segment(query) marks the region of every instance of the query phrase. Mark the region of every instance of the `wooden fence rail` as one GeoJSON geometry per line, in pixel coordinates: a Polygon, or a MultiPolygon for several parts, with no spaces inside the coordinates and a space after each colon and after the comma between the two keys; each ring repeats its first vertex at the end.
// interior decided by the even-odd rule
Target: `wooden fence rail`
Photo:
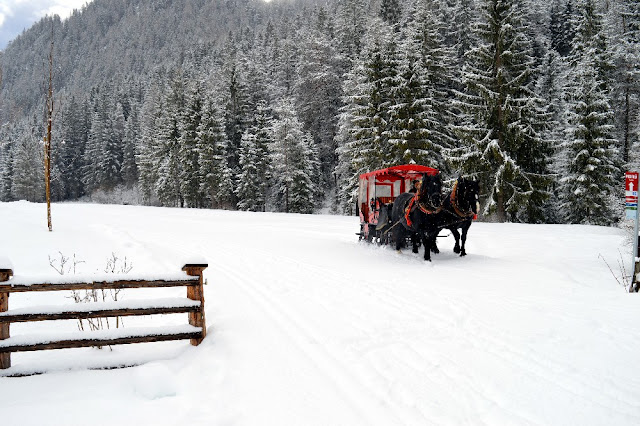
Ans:
{"type": "Polygon", "coordinates": [[[203,271],[207,268],[208,264],[187,264],[181,269],[186,272],[185,278],[166,280],[128,280],[92,282],[72,282],[55,284],[47,283],[25,284],[11,283],[12,269],[0,269],[0,369],[8,369],[11,365],[11,352],[69,348],[190,339],[192,345],[198,345],[206,336],[206,328],[203,285],[203,271]],[[121,332],[87,332],[80,336],[76,333],[68,338],[53,340],[45,337],[26,339],[10,336],[10,323],[53,320],[98,318],[163,314],[188,313],[189,326],[133,330],[118,329],[121,332]],[[104,304],[96,303],[62,306],[54,308],[9,310],[9,297],[10,293],[42,291],[83,290],[94,290],[140,288],[166,288],[169,287],[187,287],[187,299],[158,299],[141,302],[128,302],[122,301],[104,304]]]}

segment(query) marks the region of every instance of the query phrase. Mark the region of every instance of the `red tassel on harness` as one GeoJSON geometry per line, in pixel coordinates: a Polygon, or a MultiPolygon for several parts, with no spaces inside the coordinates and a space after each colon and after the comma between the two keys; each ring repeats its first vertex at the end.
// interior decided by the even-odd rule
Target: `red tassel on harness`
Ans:
{"type": "Polygon", "coordinates": [[[416,193],[417,194],[413,197],[412,197],[409,204],[405,210],[405,219],[407,223],[407,225],[410,229],[412,226],[412,222],[410,218],[410,214],[414,204],[418,198],[418,194],[416,193]]]}

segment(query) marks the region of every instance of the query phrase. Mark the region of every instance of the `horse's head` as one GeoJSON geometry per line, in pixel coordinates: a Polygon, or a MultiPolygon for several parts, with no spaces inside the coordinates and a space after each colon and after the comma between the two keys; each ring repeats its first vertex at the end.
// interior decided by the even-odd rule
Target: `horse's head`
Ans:
{"type": "Polygon", "coordinates": [[[475,180],[459,177],[457,181],[457,193],[456,197],[460,206],[465,209],[470,209],[474,214],[478,214],[479,208],[479,182],[475,180]]]}
{"type": "Polygon", "coordinates": [[[433,175],[425,174],[424,173],[421,183],[419,195],[421,199],[426,201],[433,206],[439,206],[441,202],[442,198],[441,192],[442,186],[442,180],[440,174],[433,175]]]}

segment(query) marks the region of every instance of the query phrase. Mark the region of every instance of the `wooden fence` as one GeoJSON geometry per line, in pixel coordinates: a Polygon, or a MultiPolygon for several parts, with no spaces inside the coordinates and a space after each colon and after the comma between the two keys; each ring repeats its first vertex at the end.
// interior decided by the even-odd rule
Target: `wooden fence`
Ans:
{"type": "Polygon", "coordinates": [[[11,353],[14,352],[138,343],[190,339],[192,345],[198,345],[206,335],[206,329],[203,286],[203,271],[209,266],[205,264],[187,264],[181,269],[186,272],[184,278],[164,280],[128,280],[93,282],[68,282],[56,284],[47,283],[27,284],[12,283],[13,270],[0,268],[0,369],[8,369],[11,365],[11,353]],[[30,339],[10,338],[10,323],[52,320],[100,318],[165,314],[170,313],[188,313],[189,326],[175,327],[157,327],[129,332],[123,329],[121,335],[114,334],[113,329],[108,333],[93,332],[77,333],[68,338],[49,339],[45,337],[30,339]],[[136,303],[120,301],[103,304],[98,303],[66,305],[50,309],[22,309],[13,311],[9,310],[9,294],[21,292],[79,290],[106,290],[136,288],[165,288],[187,286],[187,299],[150,299],[136,303]]]}

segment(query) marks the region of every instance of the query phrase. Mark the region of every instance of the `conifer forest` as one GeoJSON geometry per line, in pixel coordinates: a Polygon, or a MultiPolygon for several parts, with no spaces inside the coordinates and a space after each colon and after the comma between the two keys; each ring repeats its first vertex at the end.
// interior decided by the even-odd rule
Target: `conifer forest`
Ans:
{"type": "Polygon", "coordinates": [[[412,162],[438,168],[449,183],[461,174],[480,180],[483,219],[502,222],[616,224],[623,216],[624,171],[640,169],[640,3],[636,0],[229,0],[94,0],[65,20],[50,15],[22,33],[0,52],[0,201],[44,201],[43,141],[49,54],[53,59],[54,114],[53,119],[51,188],[53,201],[77,200],[191,208],[213,208],[281,212],[354,214],[359,173],[412,162]]]}

